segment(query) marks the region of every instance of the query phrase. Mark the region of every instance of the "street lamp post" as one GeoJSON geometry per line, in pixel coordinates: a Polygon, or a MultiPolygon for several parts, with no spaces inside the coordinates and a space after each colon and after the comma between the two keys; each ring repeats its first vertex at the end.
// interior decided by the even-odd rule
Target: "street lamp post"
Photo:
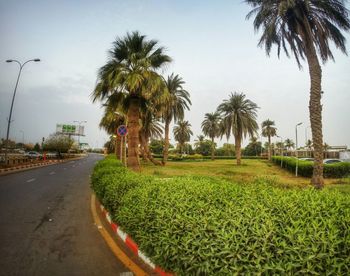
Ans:
{"type": "MultiPolygon", "coordinates": [[[[78,131],[80,132],[80,128],[81,124],[86,123],[88,122],[86,121],[74,121],[74,123],[78,123],[79,128],[78,131]]],[[[81,151],[80,138],[80,134],[79,132],[78,134],[78,139],[79,149],[79,153],[81,151]]]]}
{"type": "Polygon", "coordinates": [[[281,168],[283,164],[283,142],[282,137],[277,135],[277,137],[281,139],[281,143],[280,141],[281,145],[280,143],[281,147],[281,168]]]}
{"type": "Polygon", "coordinates": [[[296,134],[296,164],[295,175],[297,178],[298,174],[298,137],[297,130],[298,126],[302,124],[302,122],[301,122],[297,124],[295,128],[296,134]]]}
{"type": "Polygon", "coordinates": [[[22,63],[17,60],[11,60],[13,59],[6,60],[7,63],[16,62],[20,67],[16,82],[12,99],[9,116],[8,121],[7,132],[6,137],[5,156],[5,165],[7,165],[7,158],[8,146],[10,130],[11,121],[13,108],[15,97],[18,85],[23,67],[28,63],[33,61],[34,62],[40,62],[40,59],[36,58],[37,59],[32,59],[28,60],[22,64],[22,63]]]}

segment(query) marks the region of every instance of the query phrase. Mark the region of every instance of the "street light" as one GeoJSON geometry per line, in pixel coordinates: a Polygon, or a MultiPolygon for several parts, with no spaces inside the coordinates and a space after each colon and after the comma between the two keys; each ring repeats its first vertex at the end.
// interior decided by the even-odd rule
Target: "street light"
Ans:
{"type": "Polygon", "coordinates": [[[86,123],[87,123],[86,119],[85,121],[74,121],[74,123],[78,123],[79,129],[78,128],[79,134],[78,132],[78,137],[79,151],[81,151],[80,138],[81,134],[80,136],[80,128],[81,124],[86,123]]]}
{"type": "Polygon", "coordinates": [[[281,139],[281,143],[280,141],[281,145],[281,168],[283,164],[283,142],[282,137],[277,135],[277,137],[281,139]]]}
{"type": "Polygon", "coordinates": [[[295,153],[296,157],[296,165],[295,176],[298,176],[298,139],[297,130],[298,126],[299,126],[303,123],[301,122],[297,124],[295,128],[296,132],[296,155],[295,153]]]}
{"type": "Polygon", "coordinates": [[[22,63],[17,60],[11,60],[13,59],[6,60],[7,63],[16,62],[20,67],[17,79],[15,86],[13,95],[12,100],[8,122],[6,138],[5,155],[5,165],[7,165],[7,155],[10,130],[11,121],[13,108],[15,97],[19,81],[23,67],[28,63],[33,61],[34,62],[40,62],[40,59],[36,58],[37,59],[32,59],[28,60],[22,64],[22,63]]]}

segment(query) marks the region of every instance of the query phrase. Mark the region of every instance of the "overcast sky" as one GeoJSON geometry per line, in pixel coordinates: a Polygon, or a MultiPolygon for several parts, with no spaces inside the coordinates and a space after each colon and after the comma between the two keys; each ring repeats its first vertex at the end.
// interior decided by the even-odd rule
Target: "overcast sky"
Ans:
{"type": "MultiPolygon", "coordinates": [[[[163,73],[166,77],[173,72],[180,75],[186,83],[184,87],[191,93],[192,107],[185,117],[192,124],[194,135],[192,142],[201,132],[200,126],[205,113],[215,111],[218,105],[233,92],[242,92],[259,106],[258,117],[259,124],[268,118],[275,121],[280,137],[295,139],[295,125],[301,121],[299,144],[305,144],[305,127],[309,126],[308,112],[309,80],[307,64],[300,72],[295,61],[284,56],[278,59],[275,48],[269,59],[261,48],[257,48],[258,35],[254,33],[252,21],[246,21],[245,17],[250,8],[240,0],[205,1],[135,0],[112,0],[108,1],[66,0],[55,1],[47,0],[0,0],[0,136],[5,137],[7,120],[18,69],[17,64],[4,62],[9,58],[23,61],[33,58],[41,58],[41,63],[29,63],[24,67],[18,89],[14,107],[12,128],[10,137],[21,143],[23,130],[25,142],[36,142],[54,132],[57,123],[71,123],[75,120],[87,120],[85,137],[80,139],[93,147],[102,146],[108,136],[97,127],[102,113],[99,104],[92,104],[90,96],[96,82],[97,71],[107,61],[107,51],[116,37],[137,30],[151,39],[157,39],[174,61],[163,73]]],[[[323,66],[323,119],[324,141],[331,145],[350,145],[350,59],[334,49],[336,62],[329,62],[323,66]]],[[[306,128],[307,134],[310,139],[310,128],[306,128]]]]}

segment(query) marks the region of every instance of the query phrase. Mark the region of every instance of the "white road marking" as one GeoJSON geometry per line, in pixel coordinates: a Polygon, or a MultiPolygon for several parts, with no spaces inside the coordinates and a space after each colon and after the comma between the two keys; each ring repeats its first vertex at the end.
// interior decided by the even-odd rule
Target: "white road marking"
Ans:
{"type": "Polygon", "coordinates": [[[65,171],[67,168],[64,168],[65,171]]]}
{"type": "Polygon", "coordinates": [[[56,173],[55,172],[53,171],[48,174],[52,175],[56,173]]]}
{"type": "Polygon", "coordinates": [[[37,179],[33,178],[31,179],[30,179],[26,181],[27,183],[32,182],[36,180],[37,179]]]}

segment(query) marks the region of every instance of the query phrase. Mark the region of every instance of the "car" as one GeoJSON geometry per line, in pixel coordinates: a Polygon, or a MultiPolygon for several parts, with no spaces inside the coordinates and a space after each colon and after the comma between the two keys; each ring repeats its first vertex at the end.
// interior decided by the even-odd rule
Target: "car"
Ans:
{"type": "Polygon", "coordinates": [[[30,151],[26,153],[25,152],[25,156],[32,159],[39,158],[41,157],[41,154],[35,151],[30,151]]]}
{"type": "Polygon", "coordinates": [[[299,160],[304,161],[312,161],[313,163],[314,159],[315,158],[299,158],[299,160]]]}
{"type": "Polygon", "coordinates": [[[47,152],[46,155],[47,158],[58,158],[58,156],[59,156],[57,152],[47,152]]]}
{"type": "Polygon", "coordinates": [[[323,164],[331,164],[344,162],[342,160],[338,159],[324,159],[323,162],[323,164]]]}

